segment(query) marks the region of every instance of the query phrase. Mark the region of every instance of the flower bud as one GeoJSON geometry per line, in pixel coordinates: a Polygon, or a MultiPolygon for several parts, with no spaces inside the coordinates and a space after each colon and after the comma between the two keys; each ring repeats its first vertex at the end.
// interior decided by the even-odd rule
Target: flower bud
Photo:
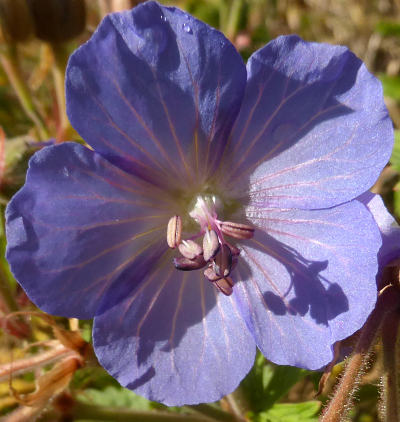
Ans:
{"type": "Polygon", "coordinates": [[[19,42],[26,41],[33,34],[34,26],[26,0],[0,0],[0,22],[3,35],[6,41],[11,42],[19,42]]]}
{"type": "Polygon", "coordinates": [[[86,21],[86,10],[84,0],[28,0],[28,1],[35,24],[36,32],[37,37],[45,41],[56,43],[67,41],[79,35],[84,30],[86,21]]]}

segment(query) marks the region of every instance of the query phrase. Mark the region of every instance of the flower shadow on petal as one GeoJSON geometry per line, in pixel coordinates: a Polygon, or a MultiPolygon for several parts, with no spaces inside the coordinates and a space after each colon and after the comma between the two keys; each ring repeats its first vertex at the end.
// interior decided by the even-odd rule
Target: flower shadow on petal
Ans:
{"type": "MultiPolygon", "coordinates": [[[[144,372],[138,374],[134,382],[129,384],[128,388],[136,388],[145,383],[157,373],[151,364],[153,360],[152,354],[173,352],[179,345],[182,339],[191,327],[198,325],[216,305],[216,299],[214,288],[204,277],[201,272],[190,273],[177,271],[173,266],[171,258],[171,252],[161,248],[146,252],[136,260],[134,265],[123,273],[106,294],[102,304],[95,318],[98,322],[98,332],[95,324],[94,334],[95,342],[95,350],[112,345],[113,341],[117,343],[123,339],[130,338],[129,353],[134,353],[136,366],[142,370],[146,368],[144,372]]],[[[100,362],[108,369],[109,365],[101,359],[104,355],[101,351],[100,362]]]]}
{"type": "MultiPolygon", "coordinates": [[[[257,240],[271,250],[271,258],[285,268],[289,278],[289,285],[285,285],[286,281],[283,271],[281,275],[282,279],[276,278],[270,284],[269,277],[258,275],[260,267],[256,264],[252,266],[254,271],[244,271],[242,264],[240,273],[243,278],[242,283],[250,283],[252,279],[256,280],[267,308],[276,315],[282,316],[286,314],[303,317],[308,314],[317,324],[328,326],[330,321],[349,310],[349,302],[343,290],[339,284],[330,281],[321,274],[328,267],[329,261],[311,261],[305,258],[296,250],[280,242],[262,231],[257,231],[257,240]]],[[[257,248],[261,253],[266,254],[265,249],[257,248]]],[[[252,244],[256,249],[258,244],[252,244]]],[[[268,268],[264,269],[268,275],[268,268]]]]}
{"type": "Polygon", "coordinates": [[[124,274],[125,279],[120,278],[109,292],[94,320],[93,335],[95,351],[101,365],[124,386],[152,400],[157,400],[169,405],[179,405],[204,401],[215,401],[235,388],[254,363],[255,343],[240,314],[238,307],[233,298],[222,295],[203,275],[201,271],[186,272],[177,270],[172,266],[170,253],[162,257],[150,253],[140,258],[134,268],[124,274]]]}

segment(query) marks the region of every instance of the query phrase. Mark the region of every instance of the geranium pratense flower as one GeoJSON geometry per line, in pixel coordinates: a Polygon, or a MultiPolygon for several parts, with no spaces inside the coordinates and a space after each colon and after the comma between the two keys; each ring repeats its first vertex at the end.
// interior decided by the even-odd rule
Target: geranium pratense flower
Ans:
{"type": "Polygon", "coordinates": [[[45,148],[32,157],[25,185],[12,200],[7,209],[8,260],[18,281],[37,305],[49,313],[71,317],[94,318],[93,339],[98,361],[123,385],[151,399],[173,405],[213,401],[232,391],[253,365],[256,346],[273,362],[314,369],[322,367],[332,359],[332,344],[359,329],[374,306],[376,298],[377,255],[382,240],[370,212],[356,198],[373,184],[391,154],[392,128],[383,100],[380,84],[346,47],[305,42],[296,36],[279,37],[254,54],[245,67],[238,53],[222,34],[180,10],[148,2],[128,11],[107,16],[89,41],[71,56],[66,74],[67,112],[73,125],[93,150],[71,143],[45,148]]]}

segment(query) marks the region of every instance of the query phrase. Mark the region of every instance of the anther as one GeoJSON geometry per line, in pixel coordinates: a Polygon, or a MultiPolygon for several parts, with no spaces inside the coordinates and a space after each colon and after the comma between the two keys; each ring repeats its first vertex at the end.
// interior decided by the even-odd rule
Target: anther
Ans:
{"type": "Polygon", "coordinates": [[[233,281],[230,277],[227,277],[219,279],[213,283],[221,292],[227,296],[231,295],[233,291],[233,281]]]}
{"type": "Polygon", "coordinates": [[[184,240],[179,244],[178,248],[181,254],[185,257],[189,259],[193,259],[202,254],[204,252],[203,251],[202,247],[192,240],[184,240]]]}
{"type": "Polygon", "coordinates": [[[167,241],[168,245],[170,248],[174,248],[179,245],[181,241],[182,225],[182,221],[180,216],[176,215],[172,217],[171,217],[168,223],[167,230],[167,241]]]}
{"type": "Polygon", "coordinates": [[[205,261],[209,261],[211,259],[216,255],[219,250],[220,246],[217,233],[213,230],[209,230],[207,229],[203,239],[203,249],[204,259],[205,261]]]}
{"type": "Polygon", "coordinates": [[[180,257],[176,258],[175,257],[173,261],[176,269],[183,271],[189,271],[196,270],[200,269],[206,265],[206,263],[203,258],[202,254],[194,259],[189,259],[185,257],[180,257]]]}
{"type": "Polygon", "coordinates": [[[214,282],[220,279],[221,277],[215,273],[215,272],[212,267],[213,266],[211,266],[204,270],[204,275],[209,281],[214,282]]]}
{"type": "Polygon", "coordinates": [[[225,245],[226,243],[229,247],[231,251],[233,257],[236,257],[240,255],[241,250],[237,247],[228,242],[225,241],[225,245]]]}
{"type": "Polygon", "coordinates": [[[251,239],[254,235],[254,228],[248,225],[238,223],[230,222],[222,222],[220,225],[221,231],[225,234],[232,237],[239,239],[251,239]]]}
{"type": "Polygon", "coordinates": [[[228,245],[224,244],[223,244],[219,252],[216,256],[214,260],[213,267],[214,272],[221,277],[225,277],[229,275],[231,271],[232,265],[232,254],[230,249],[228,245]]]}

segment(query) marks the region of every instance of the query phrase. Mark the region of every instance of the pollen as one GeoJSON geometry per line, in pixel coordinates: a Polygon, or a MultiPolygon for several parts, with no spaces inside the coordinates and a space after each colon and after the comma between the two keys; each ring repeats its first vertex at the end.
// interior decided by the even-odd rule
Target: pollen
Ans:
{"type": "Polygon", "coordinates": [[[169,247],[171,248],[175,248],[179,245],[181,241],[182,225],[182,221],[180,216],[176,215],[172,217],[171,217],[168,223],[167,230],[167,242],[169,247]]]}

